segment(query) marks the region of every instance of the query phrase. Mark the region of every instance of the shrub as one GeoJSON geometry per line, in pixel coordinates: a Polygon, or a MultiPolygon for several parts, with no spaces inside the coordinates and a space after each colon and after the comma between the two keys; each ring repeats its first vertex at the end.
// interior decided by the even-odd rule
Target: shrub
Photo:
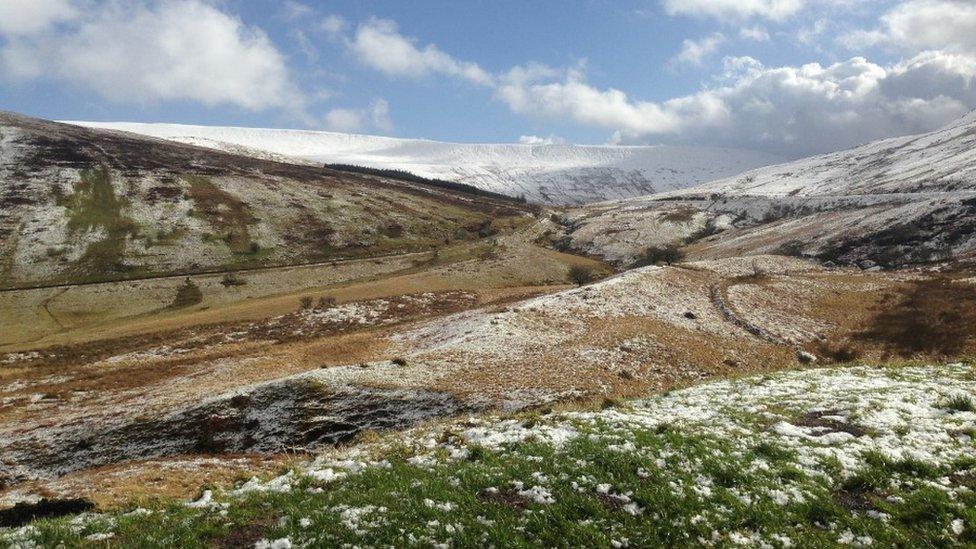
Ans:
{"type": "Polygon", "coordinates": [[[319,298],[317,308],[324,310],[329,309],[336,306],[337,302],[336,298],[332,296],[325,296],[319,298]]]}
{"type": "Polygon", "coordinates": [[[398,238],[403,236],[404,232],[404,227],[401,225],[393,221],[391,221],[385,226],[381,232],[386,236],[390,238],[398,238]]]}
{"type": "Polygon", "coordinates": [[[644,267],[644,266],[665,264],[670,265],[684,260],[684,254],[679,247],[673,244],[669,244],[662,246],[651,246],[645,249],[637,258],[633,266],[636,267],[644,267]]]}
{"type": "Polygon", "coordinates": [[[239,286],[245,285],[246,281],[238,276],[234,273],[226,273],[222,278],[221,283],[224,287],[239,286]]]}
{"type": "Polygon", "coordinates": [[[817,345],[817,354],[824,357],[828,358],[831,362],[840,364],[853,362],[859,359],[861,355],[861,351],[847,342],[840,342],[832,343],[822,342],[817,345]]]}
{"type": "Polygon", "coordinates": [[[394,365],[401,366],[406,366],[407,362],[404,358],[400,357],[396,357],[391,361],[394,365]]]}
{"type": "Polygon", "coordinates": [[[572,240],[570,236],[564,236],[559,239],[553,243],[552,247],[557,251],[563,252],[567,252],[571,250],[572,246],[572,240]]]}
{"type": "Polygon", "coordinates": [[[569,268],[568,276],[569,280],[579,286],[587,284],[591,282],[596,278],[594,270],[591,267],[583,265],[574,265],[569,268]]]}
{"type": "Polygon", "coordinates": [[[304,310],[311,309],[312,307],[313,301],[312,297],[308,296],[301,297],[300,308],[304,310]]]}
{"type": "Polygon", "coordinates": [[[792,257],[803,257],[803,243],[798,240],[790,240],[782,244],[777,248],[776,253],[780,255],[792,257]]]}
{"type": "Polygon", "coordinates": [[[172,306],[177,308],[184,307],[200,303],[203,299],[203,294],[199,287],[188,277],[181,286],[178,287],[174,301],[172,306]]]}

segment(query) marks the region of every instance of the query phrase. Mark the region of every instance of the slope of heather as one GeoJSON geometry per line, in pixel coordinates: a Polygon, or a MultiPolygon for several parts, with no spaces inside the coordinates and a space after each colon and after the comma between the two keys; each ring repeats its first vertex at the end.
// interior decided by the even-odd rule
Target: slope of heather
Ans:
{"type": "Polygon", "coordinates": [[[129,134],[49,122],[9,113],[0,113],[0,286],[14,286],[119,279],[386,255],[432,249],[452,241],[477,239],[493,232],[492,223],[522,213],[514,202],[418,184],[338,172],[318,167],[282,163],[129,134]]]}
{"type": "Polygon", "coordinates": [[[780,161],[780,157],[761,152],[702,147],[647,146],[635,147],[566,145],[463,144],[315,131],[110,122],[71,122],[85,126],[120,130],[247,154],[289,156],[305,162],[360,165],[377,168],[400,169],[423,176],[470,184],[479,188],[512,196],[523,196],[534,202],[557,204],[576,204],[632,197],[683,188],[780,161]]]}

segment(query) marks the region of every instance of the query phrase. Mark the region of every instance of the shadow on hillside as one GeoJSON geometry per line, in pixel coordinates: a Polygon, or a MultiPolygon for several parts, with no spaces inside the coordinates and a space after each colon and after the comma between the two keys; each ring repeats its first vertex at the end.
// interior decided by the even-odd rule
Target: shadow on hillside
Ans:
{"type": "Polygon", "coordinates": [[[878,311],[864,330],[854,334],[853,339],[864,343],[877,345],[888,354],[908,358],[924,355],[929,356],[958,357],[970,350],[970,343],[976,341],[976,286],[968,283],[955,282],[946,276],[912,282],[901,294],[887,295],[878,307],[878,311]]]}

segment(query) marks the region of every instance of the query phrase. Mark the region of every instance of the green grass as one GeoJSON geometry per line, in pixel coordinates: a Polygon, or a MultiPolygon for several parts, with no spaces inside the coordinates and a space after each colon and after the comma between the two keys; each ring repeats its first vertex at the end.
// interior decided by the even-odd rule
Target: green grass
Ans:
{"type": "Polygon", "coordinates": [[[125,272],[128,268],[124,263],[126,238],[138,235],[139,226],[122,212],[127,205],[126,199],[116,196],[107,168],[82,171],[71,195],[61,201],[67,211],[67,227],[69,235],[74,236],[96,230],[102,230],[105,236],[100,240],[89,244],[81,258],[78,259],[73,269],[76,275],[84,278],[106,276],[106,274],[125,272]]]}
{"type": "Polygon", "coordinates": [[[729,442],[677,429],[637,429],[581,424],[576,427],[585,434],[560,448],[530,440],[499,451],[470,445],[465,459],[442,459],[428,469],[409,463],[410,450],[389,447],[380,457],[389,463],[326,485],[305,477],[287,492],[218,498],[227,508],[202,510],[175,504],[157,508],[148,516],[109,515],[73,531],[68,518],[36,522],[36,541],[44,546],[83,546],[88,534],[111,531],[116,547],[210,547],[229,537],[250,546],[259,539],[289,538],[296,546],[428,546],[450,540],[459,547],[508,547],[553,546],[606,547],[625,540],[635,547],[677,546],[696,547],[707,541],[727,546],[735,536],[753,536],[778,547],[782,535],[801,547],[834,547],[849,530],[854,537],[870,536],[875,546],[939,546],[976,542],[976,497],[971,490],[953,500],[926,481],[962,471],[971,472],[974,463],[963,461],[942,470],[911,461],[891,461],[879,455],[868,457],[868,468],[848,481],[807,475],[795,461],[795,454],[763,443],[742,452],[729,442]],[[544,486],[555,502],[540,504],[518,494],[518,482],[525,488],[544,486]],[[967,526],[958,539],[949,532],[947,525],[960,517],[967,526]],[[632,515],[615,495],[624,495],[641,509],[632,515]],[[610,448],[612,442],[633,442],[634,448],[622,451],[610,448]],[[596,490],[599,484],[609,485],[609,495],[596,490]],[[782,502],[782,494],[801,494],[782,502]],[[361,511],[358,524],[349,517],[361,511]]]}
{"type": "Polygon", "coordinates": [[[945,407],[951,411],[960,412],[971,412],[976,411],[976,405],[974,405],[973,399],[967,395],[955,395],[947,400],[945,407]]]}

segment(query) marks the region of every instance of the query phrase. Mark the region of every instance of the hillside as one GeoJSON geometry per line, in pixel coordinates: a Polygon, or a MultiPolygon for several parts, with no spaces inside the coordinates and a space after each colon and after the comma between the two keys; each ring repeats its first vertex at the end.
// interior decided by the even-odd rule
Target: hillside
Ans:
{"type": "Polygon", "coordinates": [[[71,122],[84,126],[120,130],[246,154],[284,156],[321,164],[348,164],[408,171],[418,175],[469,184],[487,190],[513,196],[524,196],[532,202],[555,204],[580,204],[603,200],[626,198],[684,188],[780,161],[779,157],[761,152],[702,147],[652,146],[619,147],[615,146],[488,144],[462,144],[316,131],[108,122],[71,122]]]}
{"type": "Polygon", "coordinates": [[[564,245],[625,264],[630,263],[647,245],[690,244],[686,251],[699,259],[769,253],[790,253],[843,264],[892,267],[972,258],[976,253],[976,113],[972,113],[944,127],[926,134],[882,140],[851,149],[759,169],[691,188],[647,197],[591,205],[570,211],[552,231],[564,239],[564,245]]]}
{"type": "Polygon", "coordinates": [[[0,287],[107,280],[305,263],[423,251],[455,241],[475,240],[493,232],[492,223],[504,223],[504,217],[524,214],[517,203],[434,186],[339,172],[314,166],[289,164],[124,133],[56,123],[0,112],[0,287]]]}

